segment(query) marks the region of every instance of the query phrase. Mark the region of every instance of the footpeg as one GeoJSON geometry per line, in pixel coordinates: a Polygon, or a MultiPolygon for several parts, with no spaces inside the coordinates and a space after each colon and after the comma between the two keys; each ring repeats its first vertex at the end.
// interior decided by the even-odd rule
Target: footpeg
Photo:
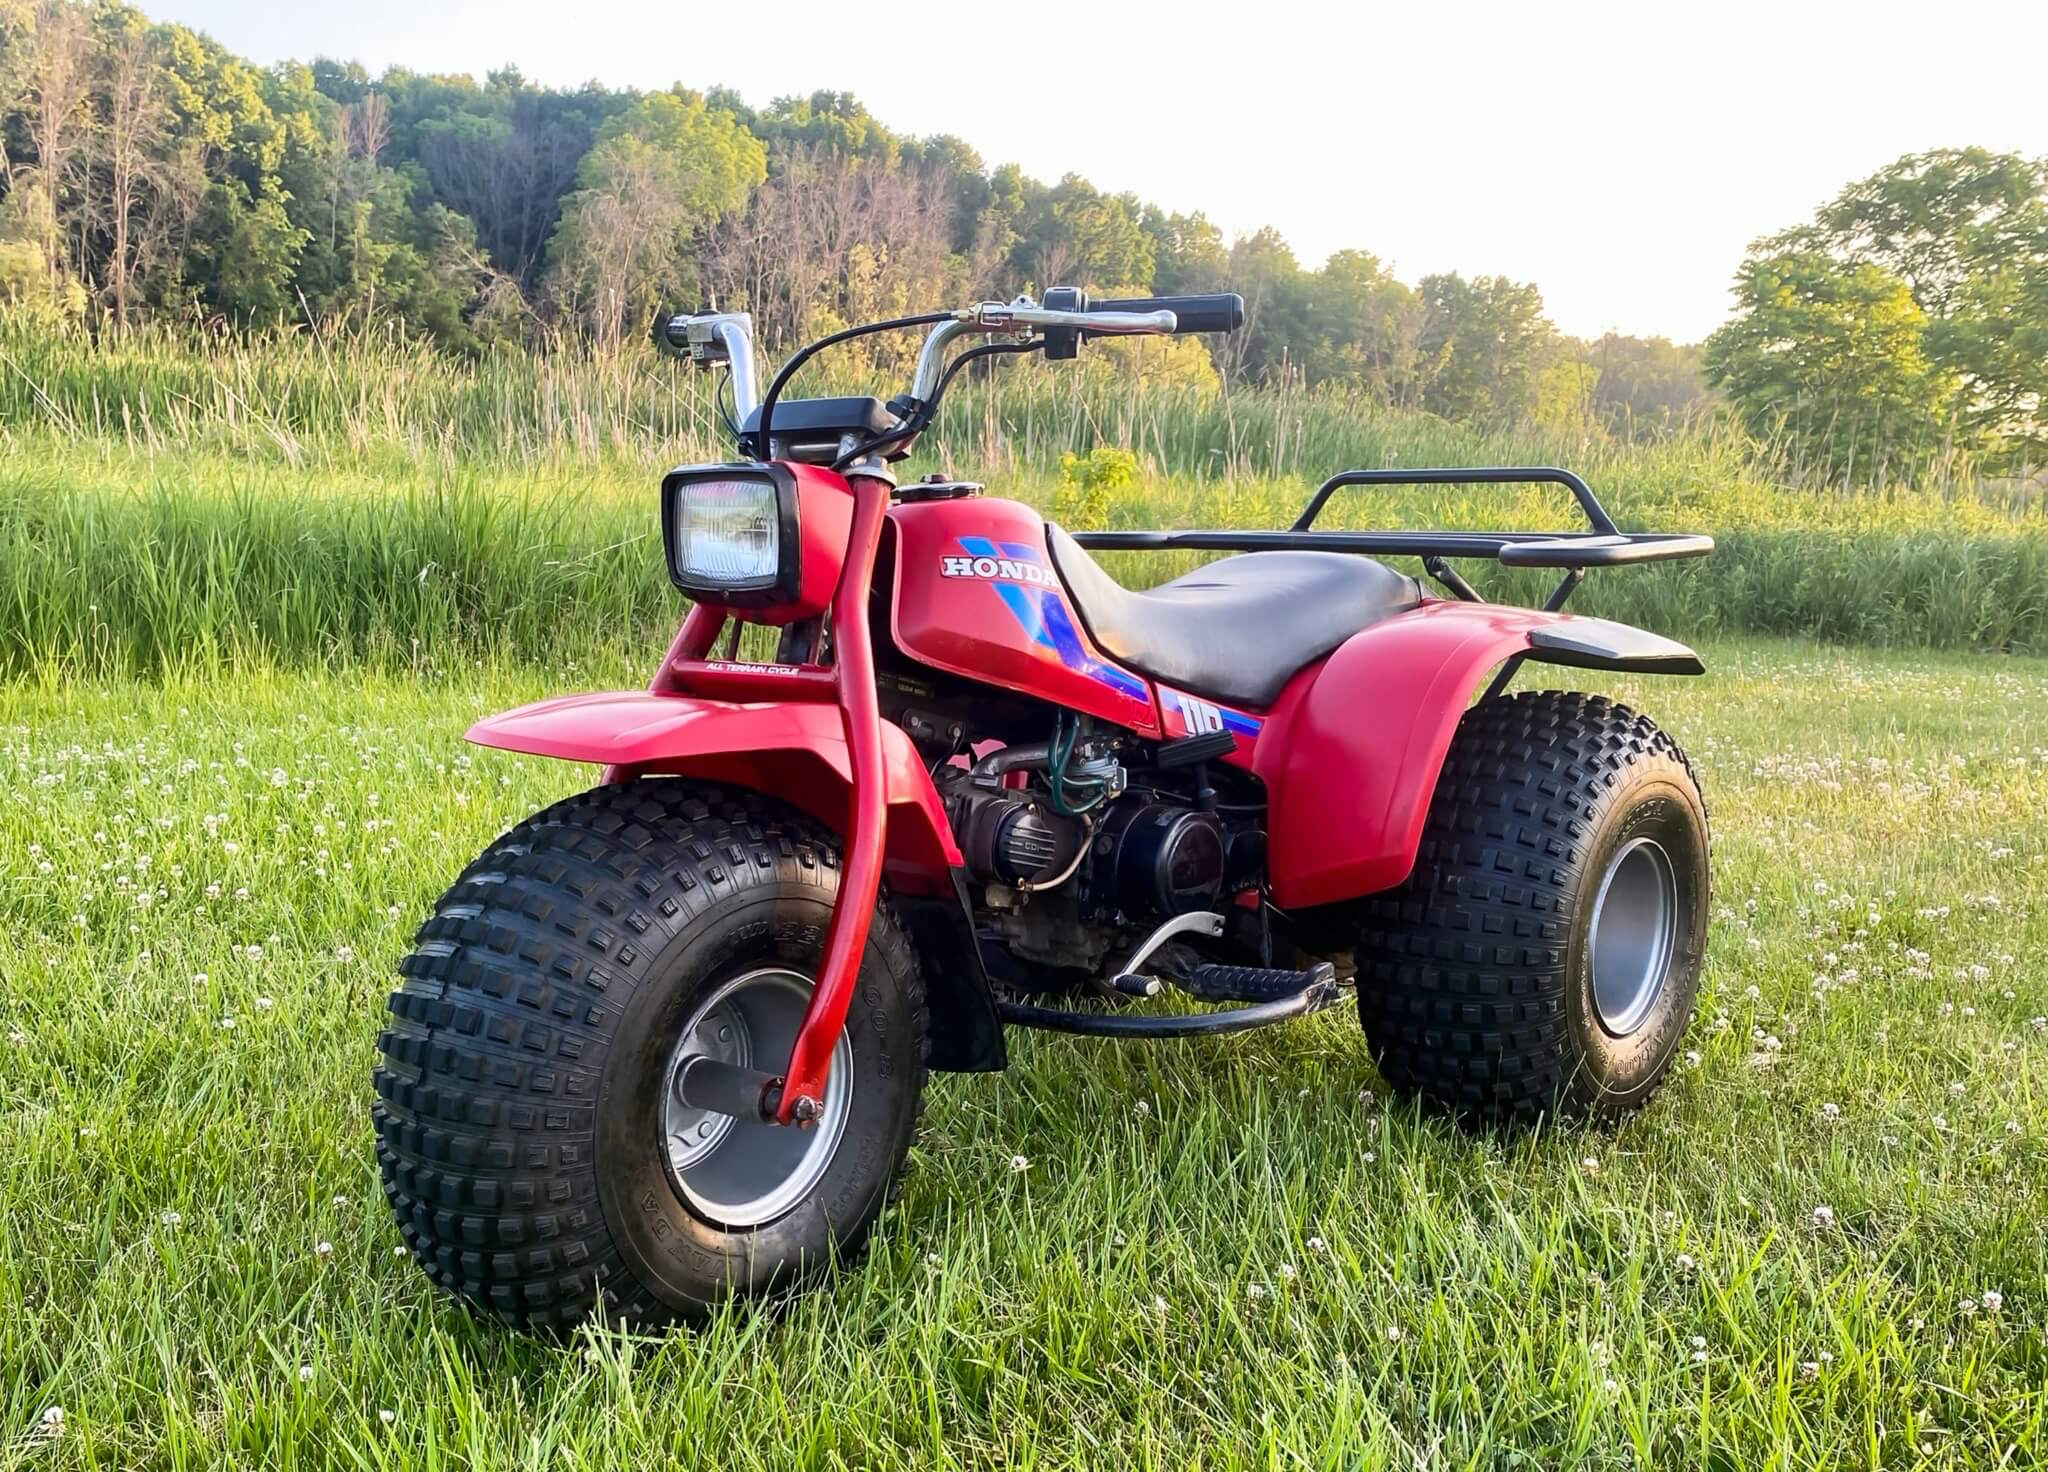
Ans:
{"type": "Polygon", "coordinates": [[[1161,989],[1158,979],[1151,976],[1127,972],[1112,977],[1110,987],[1120,995],[1137,998],[1147,998],[1157,995],[1161,989]]]}
{"type": "Polygon", "coordinates": [[[1197,964],[1183,976],[1174,977],[1175,984],[1189,995],[1203,1000],[1260,1003],[1275,1001],[1320,986],[1333,989],[1335,982],[1335,968],[1330,962],[1319,962],[1307,969],[1291,970],[1215,964],[1197,964]]]}

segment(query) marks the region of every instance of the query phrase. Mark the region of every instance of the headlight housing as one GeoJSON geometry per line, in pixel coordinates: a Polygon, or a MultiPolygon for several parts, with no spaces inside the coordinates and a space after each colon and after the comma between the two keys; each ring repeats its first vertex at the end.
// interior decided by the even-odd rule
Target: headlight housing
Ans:
{"type": "Polygon", "coordinates": [[[683,467],[668,473],[663,482],[662,517],[666,557],[673,584],[696,599],[736,608],[773,606],[797,597],[801,559],[796,488],[790,471],[776,463],[683,467]]]}

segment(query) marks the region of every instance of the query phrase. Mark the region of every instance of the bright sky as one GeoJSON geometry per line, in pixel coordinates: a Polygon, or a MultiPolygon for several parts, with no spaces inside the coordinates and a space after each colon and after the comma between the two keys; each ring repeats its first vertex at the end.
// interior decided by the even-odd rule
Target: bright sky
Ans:
{"type": "Polygon", "coordinates": [[[1810,0],[1520,4],[1168,0],[1037,0],[1027,5],[671,0],[334,0],[139,0],[150,14],[191,24],[257,62],[322,55],[476,76],[507,62],[551,85],[731,87],[755,103],[823,88],[852,91],[896,131],[961,135],[991,164],[1012,161],[1048,182],[1069,171],[1177,210],[1201,210],[1231,235],[1273,224],[1310,266],[1338,248],[1368,248],[1409,281],[1435,270],[1504,274],[1539,284],[1554,322],[1578,336],[1611,330],[1697,341],[1726,315],[1727,285],[1749,239],[1800,221],[1843,185],[1910,151],[1967,144],[2048,156],[2048,2],[2030,0],[1813,5],[1810,0]]]}

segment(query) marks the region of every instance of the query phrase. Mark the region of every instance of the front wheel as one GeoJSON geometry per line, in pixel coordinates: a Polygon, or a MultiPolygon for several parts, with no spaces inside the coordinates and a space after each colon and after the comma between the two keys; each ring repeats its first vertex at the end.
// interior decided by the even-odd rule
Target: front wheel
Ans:
{"type": "Polygon", "coordinates": [[[1660,1084],[1692,1016],[1705,951],[1709,896],[1707,813],[1694,774],[1678,746],[1649,720],[1602,697],[1543,691],[1481,702],[1464,715],[1439,777],[1414,872],[1402,887],[1367,900],[1358,954],[1360,1017],[1383,1074],[1391,1085],[1477,1121],[1532,1117],[1546,1113],[1612,1115],[1642,1106],[1660,1084]]]}
{"type": "Polygon", "coordinates": [[[675,1086],[684,1064],[700,1055],[775,1073],[786,1059],[809,998],[839,882],[835,840],[796,812],[753,794],[670,777],[597,788],[546,810],[509,831],[462,874],[421,929],[380,1040],[374,1115],[385,1192],[412,1254],[438,1284],[486,1312],[523,1327],[564,1329],[599,1311],[639,1324],[698,1317],[729,1294],[759,1295],[805,1281],[858,1251],[894,1187],[918,1119],[925,1074],[926,1007],[915,954],[884,905],[875,913],[847,1021],[832,1058],[821,1118],[811,1127],[777,1126],[689,1108],[675,1086]]]}

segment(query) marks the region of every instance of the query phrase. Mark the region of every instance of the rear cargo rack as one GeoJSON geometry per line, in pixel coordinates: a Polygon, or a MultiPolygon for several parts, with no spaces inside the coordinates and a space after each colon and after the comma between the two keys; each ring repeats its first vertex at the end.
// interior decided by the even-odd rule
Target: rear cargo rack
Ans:
{"type": "Polygon", "coordinates": [[[1419,557],[1430,575],[1461,601],[1484,601],[1470,583],[1443,559],[1492,559],[1505,566],[1565,569],[1565,575],[1543,606],[1551,612],[1561,608],[1588,569],[1707,555],[1715,546],[1709,535],[1677,533],[1625,533],[1620,531],[1583,478],[1554,466],[1349,470],[1330,477],[1316,491],[1290,530],[1208,530],[1075,532],[1074,540],[1089,550],[1182,550],[1215,551],[1309,550],[1419,557]],[[1568,488],[1589,523],[1588,532],[1316,531],[1312,527],[1334,493],[1347,486],[1464,485],[1468,484],[1554,484],[1568,488]]]}

